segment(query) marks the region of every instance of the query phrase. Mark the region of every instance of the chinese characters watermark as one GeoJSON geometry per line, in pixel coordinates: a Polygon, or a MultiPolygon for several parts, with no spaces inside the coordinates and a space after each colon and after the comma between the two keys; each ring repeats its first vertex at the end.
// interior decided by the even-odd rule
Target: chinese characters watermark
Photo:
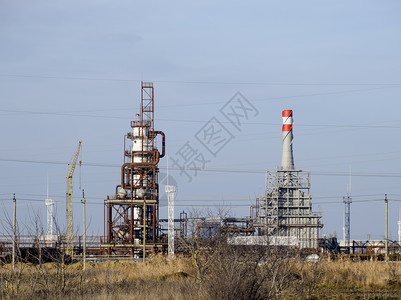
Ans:
{"type": "Polygon", "coordinates": [[[248,120],[257,116],[259,113],[255,106],[238,91],[230,100],[221,107],[217,116],[213,116],[198,130],[194,136],[202,147],[198,148],[192,143],[188,141],[184,143],[175,154],[175,156],[170,158],[173,167],[178,168],[181,176],[185,176],[190,183],[193,179],[197,175],[199,171],[204,170],[213,157],[217,157],[217,154],[231,142],[235,137],[234,133],[225,124],[230,124],[237,131],[242,132],[241,126],[248,120]]]}

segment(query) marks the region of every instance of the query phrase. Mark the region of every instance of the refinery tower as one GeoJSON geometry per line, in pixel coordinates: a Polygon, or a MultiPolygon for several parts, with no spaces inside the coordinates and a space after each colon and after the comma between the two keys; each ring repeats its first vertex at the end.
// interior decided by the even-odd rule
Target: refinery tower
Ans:
{"type": "Polygon", "coordinates": [[[312,199],[310,193],[310,172],[295,168],[294,164],[292,144],[293,144],[293,114],[292,110],[285,110],[282,112],[283,124],[282,131],[283,135],[282,148],[282,157],[281,166],[274,171],[266,171],[265,192],[264,196],[257,199],[258,205],[256,220],[256,224],[260,229],[260,234],[269,236],[281,241],[295,240],[300,249],[316,249],[318,245],[319,229],[323,226],[320,221],[321,215],[312,212],[312,199]]]}
{"type": "Polygon", "coordinates": [[[149,254],[166,251],[167,243],[162,240],[159,225],[159,202],[158,165],[159,161],[165,154],[165,136],[163,132],[154,130],[154,89],[152,83],[142,82],[141,93],[141,109],[137,120],[131,122],[131,131],[127,133],[124,145],[124,163],[121,168],[121,182],[116,187],[115,194],[107,197],[105,201],[105,227],[107,242],[102,245],[108,255],[130,255],[137,258],[144,258],[149,254]],[[155,139],[159,134],[162,138],[162,154],[157,150],[155,139]]]}

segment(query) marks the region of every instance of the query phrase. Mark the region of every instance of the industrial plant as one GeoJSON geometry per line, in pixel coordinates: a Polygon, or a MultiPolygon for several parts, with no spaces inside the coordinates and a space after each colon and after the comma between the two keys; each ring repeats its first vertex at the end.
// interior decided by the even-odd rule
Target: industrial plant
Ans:
{"type": "Polygon", "coordinates": [[[284,241],[292,237],[292,242],[301,249],[307,248],[312,249],[318,249],[319,230],[323,225],[320,221],[321,215],[312,212],[312,198],[310,194],[310,172],[295,168],[293,154],[293,114],[292,110],[284,110],[282,113],[283,122],[282,131],[283,135],[282,150],[282,158],[281,165],[276,171],[266,171],[266,188],[265,193],[262,197],[257,198],[255,227],[260,228],[260,234],[274,237],[284,241]]]}
{"type": "Polygon", "coordinates": [[[16,237],[15,228],[15,197],[14,201],[14,226],[13,235],[0,237],[0,254],[3,260],[15,260],[16,252],[18,248],[20,253],[37,253],[38,249],[49,249],[41,254],[52,253],[62,253],[69,256],[70,261],[87,259],[88,255],[92,260],[127,259],[136,261],[145,260],[156,254],[168,254],[171,258],[177,253],[185,254],[185,250],[179,243],[193,237],[206,240],[218,233],[232,245],[263,245],[280,248],[287,248],[298,255],[315,253],[322,255],[340,255],[345,254],[368,258],[381,256],[385,248],[387,254],[398,255],[400,248],[399,243],[390,241],[352,241],[350,237],[350,205],[352,201],[349,193],[344,198],[345,208],[344,241],[340,244],[335,237],[331,238],[321,237],[319,231],[323,227],[322,214],[312,211],[311,181],[310,172],[296,167],[294,163],[293,140],[293,110],[282,110],[282,156],[281,165],[275,170],[265,171],[265,192],[249,206],[250,215],[237,217],[218,216],[214,217],[200,215],[188,217],[188,211],[182,211],[179,218],[174,218],[174,200],[176,187],[167,183],[165,192],[168,196],[168,219],[159,219],[160,205],[159,163],[166,153],[166,137],[163,131],[154,130],[156,105],[153,82],[142,82],[141,89],[140,110],[135,120],[130,122],[130,131],[125,135],[123,149],[124,161],[121,167],[121,178],[117,178],[114,193],[105,197],[104,204],[104,236],[87,236],[85,220],[85,199],[83,195],[84,213],[84,231],[82,235],[74,234],[73,211],[73,176],[76,165],[82,162],[77,160],[81,147],[81,141],[79,142],[73,159],[67,170],[66,214],[67,218],[67,232],[63,234],[55,230],[53,222],[54,201],[47,196],[45,200],[47,211],[47,230],[45,235],[16,237]]]}

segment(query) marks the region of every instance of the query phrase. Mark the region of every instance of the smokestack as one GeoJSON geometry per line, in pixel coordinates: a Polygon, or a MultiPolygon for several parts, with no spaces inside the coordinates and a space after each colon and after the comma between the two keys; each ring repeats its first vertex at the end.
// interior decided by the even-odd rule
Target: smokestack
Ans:
{"type": "Polygon", "coordinates": [[[285,110],[282,112],[283,124],[282,130],[283,134],[283,139],[282,146],[283,144],[282,155],[282,159],[281,166],[282,170],[294,170],[294,163],[292,147],[293,137],[292,131],[293,127],[292,110],[285,110]]]}

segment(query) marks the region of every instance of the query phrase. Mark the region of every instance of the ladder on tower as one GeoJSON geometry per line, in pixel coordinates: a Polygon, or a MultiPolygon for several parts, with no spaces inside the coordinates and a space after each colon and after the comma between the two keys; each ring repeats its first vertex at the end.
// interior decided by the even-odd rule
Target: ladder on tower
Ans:
{"type": "Polygon", "coordinates": [[[76,165],[81,147],[82,142],[80,140],[79,142],[73,158],[72,163],[68,165],[67,174],[66,176],[67,180],[67,191],[66,195],[67,199],[67,238],[66,253],[72,257],[73,257],[73,176],[76,165]]]}

